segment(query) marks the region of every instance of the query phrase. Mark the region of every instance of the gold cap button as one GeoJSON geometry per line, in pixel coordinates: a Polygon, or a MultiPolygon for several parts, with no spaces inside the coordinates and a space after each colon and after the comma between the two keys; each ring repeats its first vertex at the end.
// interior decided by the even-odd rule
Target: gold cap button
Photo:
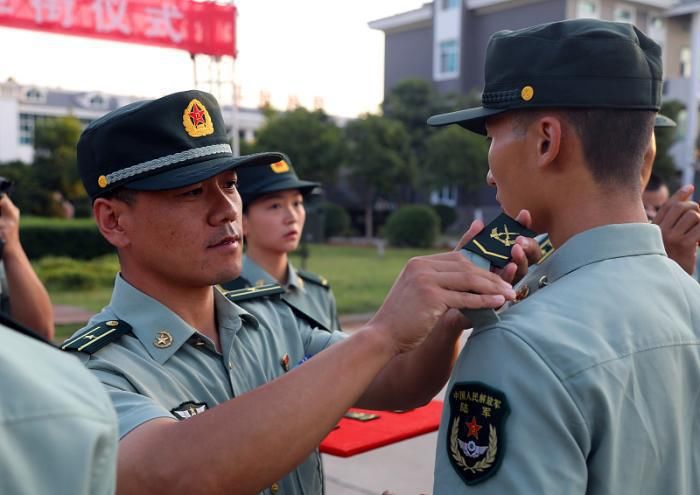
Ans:
{"type": "Polygon", "coordinates": [[[528,86],[523,87],[521,91],[521,98],[525,101],[529,101],[533,98],[534,94],[534,89],[532,86],[526,85],[528,86]]]}

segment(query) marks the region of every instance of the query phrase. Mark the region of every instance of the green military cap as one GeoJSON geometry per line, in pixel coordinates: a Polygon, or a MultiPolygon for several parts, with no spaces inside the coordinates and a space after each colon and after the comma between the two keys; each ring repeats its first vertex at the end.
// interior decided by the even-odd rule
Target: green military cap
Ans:
{"type": "Polygon", "coordinates": [[[677,126],[676,122],[670,118],[662,114],[656,114],[654,126],[656,128],[668,128],[677,126]]]}
{"type": "Polygon", "coordinates": [[[429,117],[428,125],[440,126],[456,123],[473,132],[484,134],[486,118],[514,109],[541,108],[602,108],[647,110],[658,111],[660,107],[662,83],[661,47],[632,25],[591,19],[578,19],[549,23],[514,31],[507,30],[498,32],[491,37],[487,49],[485,67],[485,87],[482,96],[482,106],[429,117]]]}
{"type": "Polygon", "coordinates": [[[293,169],[290,159],[285,154],[280,154],[280,159],[272,163],[255,164],[243,167],[237,170],[239,182],[238,190],[245,205],[263,195],[279,191],[291,189],[298,189],[304,197],[321,184],[314,182],[300,180],[293,169]]]}
{"type": "Polygon", "coordinates": [[[201,91],[192,90],[176,93],[154,100],[140,101],[124,106],[90,123],[80,137],[77,149],[79,174],[88,193],[92,200],[122,186],[137,190],[161,190],[182,187],[205,180],[221,172],[245,163],[271,163],[280,160],[281,155],[276,153],[263,153],[234,158],[218,103],[212,95],[201,91]]]}

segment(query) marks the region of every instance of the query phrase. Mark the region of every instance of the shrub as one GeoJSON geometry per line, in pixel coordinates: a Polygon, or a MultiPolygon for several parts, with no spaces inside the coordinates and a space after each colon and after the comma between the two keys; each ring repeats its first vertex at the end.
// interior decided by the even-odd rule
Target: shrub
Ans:
{"type": "Polygon", "coordinates": [[[63,256],[78,259],[91,259],[109,253],[115,253],[114,248],[103,238],[92,219],[71,220],[63,219],[36,218],[22,218],[20,225],[20,238],[25,251],[30,259],[37,259],[47,256],[63,256]]]}
{"type": "Polygon", "coordinates": [[[423,248],[432,246],[436,240],[439,233],[440,220],[437,214],[430,206],[424,205],[409,205],[401,208],[394,212],[388,219],[384,230],[390,244],[396,246],[421,247],[423,248]]]}
{"type": "Polygon", "coordinates": [[[346,210],[341,206],[327,201],[323,206],[324,224],[324,238],[327,239],[332,237],[346,234],[350,227],[350,217],[346,210]]]}
{"type": "Polygon", "coordinates": [[[440,204],[432,206],[437,214],[440,219],[440,231],[444,233],[457,219],[457,213],[455,208],[445,205],[440,204]]]}
{"type": "Polygon", "coordinates": [[[34,264],[38,276],[42,280],[49,290],[88,290],[103,287],[111,287],[118,270],[118,264],[115,256],[109,255],[88,261],[71,259],[66,257],[44,257],[34,264]]]}

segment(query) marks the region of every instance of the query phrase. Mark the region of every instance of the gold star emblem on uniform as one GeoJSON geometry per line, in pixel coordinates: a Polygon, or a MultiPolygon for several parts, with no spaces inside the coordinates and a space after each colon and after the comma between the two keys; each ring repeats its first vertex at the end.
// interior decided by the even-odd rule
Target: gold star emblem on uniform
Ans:
{"type": "Polygon", "coordinates": [[[255,283],[255,287],[263,287],[266,283],[264,279],[258,279],[255,283]]]}
{"type": "Polygon", "coordinates": [[[161,330],[157,335],[154,341],[154,345],[159,348],[166,348],[171,346],[173,341],[172,335],[166,330],[161,330]]]}

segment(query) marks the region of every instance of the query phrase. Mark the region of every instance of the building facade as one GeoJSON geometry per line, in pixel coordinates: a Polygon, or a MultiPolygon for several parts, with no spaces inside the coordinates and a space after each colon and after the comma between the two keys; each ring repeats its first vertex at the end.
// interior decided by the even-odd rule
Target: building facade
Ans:
{"type": "MultiPolygon", "coordinates": [[[[19,84],[11,79],[0,84],[0,113],[3,117],[0,121],[0,163],[19,161],[29,164],[33,161],[34,128],[38,120],[69,116],[75,117],[85,126],[90,122],[115,109],[143,98],[107,94],[97,91],[74,91],[19,84]]],[[[240,140],[253,141],[256,131],[264,124],[265,118],[259,109],[239,108],[237,117],[240,140]]],[[[230,135],[233,119],[231,105],[221,108],[230,135]]]]}

